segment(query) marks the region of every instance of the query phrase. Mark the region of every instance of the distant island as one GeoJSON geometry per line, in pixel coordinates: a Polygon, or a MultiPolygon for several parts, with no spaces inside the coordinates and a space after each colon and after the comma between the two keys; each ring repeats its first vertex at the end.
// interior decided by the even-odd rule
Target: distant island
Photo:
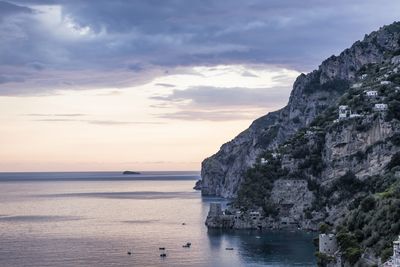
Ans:
{"type": "Polygon", "coordinates": [[[130,171],[125,171],[121,174],[126,175],[135,175],[142,174],[140,172],[130,171]]]}

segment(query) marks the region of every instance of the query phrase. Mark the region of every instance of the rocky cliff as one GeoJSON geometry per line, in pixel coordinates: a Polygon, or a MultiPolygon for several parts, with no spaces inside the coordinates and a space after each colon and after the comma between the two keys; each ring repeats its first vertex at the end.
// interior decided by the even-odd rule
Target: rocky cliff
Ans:
{"type": "Polygon", "coordinates": [[[253,228],[257,229],[293,227],[312,230],[336,231],[341,256],[346,266],[361,266],[361,259],[377,263],[387,259],[392,250],[392,242],[400,232],[400,23],[394,23],[368,35],[337,56],[333,56],[323,62],[318,69],[306,75],[302,74],[296,80],[287,106],[258,119],[236,138],[222,146],[219,152],[204,161],[202,167],[202,195],[215,195],[233,199],[231,208],[221,215],[207,217],[208,227],[253,228]]]}
{"type": "MultiPolygon", "coordinates": [[[[257,158],[263,151],[276,148],[295,134],[298,130],[308,126],[317,116],[337,103],[338,99],[349,89],[349,85],[357,81],[360,69],[369,64],[375,64],[390,61],[391,57],[399,50],[399,23],[383,27],[377,31],[365,36],[364,40],[357,42],[337,56],[333,56],[323,62],[318,69],[306,75],[302,74],[295,81],[287,106],[280,110],[268,114],[254,121],[250,127],[231,141],[223,145],[216,154],[204,160],[202,164],[202,194],[234,198],[243,180],[245,171],[255,163],[257,158]]],[[[334,175],[331,169],[331,176],[334,175]]]]}

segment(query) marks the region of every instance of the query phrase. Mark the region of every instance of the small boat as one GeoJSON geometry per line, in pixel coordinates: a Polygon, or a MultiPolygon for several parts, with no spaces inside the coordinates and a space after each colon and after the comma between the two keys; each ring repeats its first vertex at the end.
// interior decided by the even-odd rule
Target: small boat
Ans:
{"type": "Polygon", "coordinates": [[[231,247],[227,247],[226,250],[233,250],[235,249],[231,247]]]}
{"type": "Polygon", "coordinates": [[[131,251],[128,251],[127,254],[130,255],[132,254],[131,251]]]}
{"type": "Polygon", "coordinates": [[[159,247],[159,250],[165,250],[165,247],[159,247]]]}
{"type": "Polygon", "coordinates": [[[182,223],[182,225],[186,225],[186,223],[182,223]]]}
{"type": "Polygon", "coordinates": [[[161,257],[163,258],[167,256],[167,254],[165,253],[161,253],[160,256],[161,257]]]}
{"type": "Polygon", "coordinates": [[[185,248],[190,248],[191,247],[191,243],[189,242],[188,242],[184,245],[182,246],[185,248]]]}

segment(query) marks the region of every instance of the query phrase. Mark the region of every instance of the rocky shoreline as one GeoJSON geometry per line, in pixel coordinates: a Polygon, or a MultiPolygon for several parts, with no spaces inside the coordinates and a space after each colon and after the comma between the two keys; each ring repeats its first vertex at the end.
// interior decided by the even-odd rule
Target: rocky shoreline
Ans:
{"type": "Polygon", "coordinates": [[[208,228],[215,229],[255,230],[271,230],[294,229],[312,231],[318,231],[318,222],[310,220],[296,220],[290,217],[276,217],[266,216],[262,210],[242,211],[238,209],[230,207],[223,211],[220,203],[211,203],[209,212],[205,224],[208,228]]]}

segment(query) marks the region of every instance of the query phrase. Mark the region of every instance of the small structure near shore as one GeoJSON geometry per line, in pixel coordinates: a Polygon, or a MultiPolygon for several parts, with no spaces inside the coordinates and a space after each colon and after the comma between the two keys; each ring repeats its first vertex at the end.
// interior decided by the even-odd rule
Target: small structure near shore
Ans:
{"type": "Polygon", "coordinates": [[[221,207],[221,203],[210,203],[210,207],[208,215],[208,217],[213,217],[223,215],[222,209],[221,207]]]}
{"type": "Polygon", "coordinates": [[[393,258],[394,266],[400,266],[400,235],[398,239],[398,240],[393,242],[393,258]]]}
{"type": "Polygon", "coordinates": [[[346,105],[340,105],[339,108],[339,114],[338,118],[339,120],[346,119],[349,115],[351,113],[348,106],[346,105]]]}
{"type": "Polygon", "coordinates": [[[319,237],[319,252],[328,255],[333,256],[338,249],[336,236],[333,234],[320,234],[319,237]]]}
{"type": "Polygon", "coordinates": [[[398,239],[399,240],[394,241],[393,244],[393,255],[390,260],[389,260],[383,264],[383,267],[399,267],[400,265],[400,235],[398,239]]]}
{"type": "Polygon", "coordinates": [[[377,104],[375,104],[374,109],[377,111],[384,111],[388,109],[388,105],[387,104],[379,103],[377,104]]]}
{"type": "Polygon", "coordinates": [[[378,92],[375,90],[372,90],[364,92],[366,93],[366,96],[371,97],[377,97],[378,96],[378,92]]]}

